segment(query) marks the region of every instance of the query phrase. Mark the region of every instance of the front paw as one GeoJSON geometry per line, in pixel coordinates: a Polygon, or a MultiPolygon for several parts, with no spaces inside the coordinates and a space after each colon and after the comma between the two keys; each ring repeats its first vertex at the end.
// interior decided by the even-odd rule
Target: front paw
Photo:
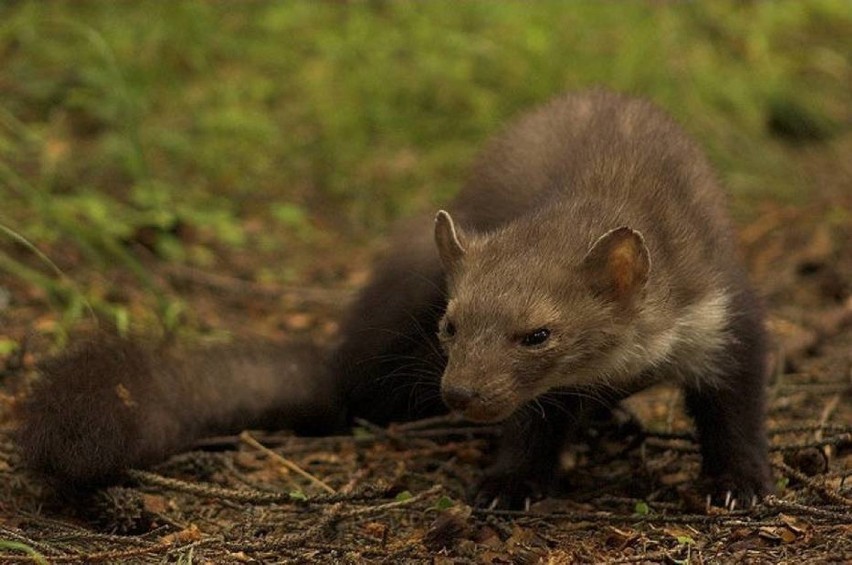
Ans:
{"type": "Polygon", "coordinates": [[[705,479],[708,505],[719,506],[731,511],[737,509],[750,508],[756,505],[763,497],[771,492],[768,476],[768,472],[726,473],[718,476],[705,479]]]}
{"type": "Polygon", "coordinates": [[[520,470],[489,469],[472,489],[471,496],[473,506],[480,508],[512,510],[528,509],[531,503],[544,497],[548,489],[548,481],[534,477],[531,473],[520,470]]]}

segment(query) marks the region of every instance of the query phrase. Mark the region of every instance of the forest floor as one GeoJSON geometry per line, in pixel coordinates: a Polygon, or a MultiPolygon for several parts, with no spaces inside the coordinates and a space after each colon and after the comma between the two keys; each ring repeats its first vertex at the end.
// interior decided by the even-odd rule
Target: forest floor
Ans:
{"type": "MultiPolygon", "coordinates": [[[[34,375],[34,365],[44,353],[36,342],[26,354],[6,355],[0,392],[0,561],[200,563],[241,562],[627,563],[782,562],[811,563],[852,562],[852,217],[852,163],[838,156],[852,153],[852,138],[836,143],[836,154],[797,152],[822,193],[808,197],[809,206],[790,207],[767,203],[739,232],[753,278],[767,299],[774,342],[768,420],[776,493],[751,509],[708,509],[694,486],[700,461],[676,389],[660,387],[629,400],[624,410],[641,423],[641,432],[603,425],[563,455],[563,491],[520,512],[477,510],[465,505],[465,492],[486,465],[495,430],[443,419],[376,428],[365,422],[348,437],[300,438],[287,433],[247,432],[238,436],[211,439],[151,470],[131,472],[123,484],[72,499],[62,498],[42,480],[24,473],[9,435],[15,425],[13,411],[34,375]]],[[[240,274],[184,272],[153,261],[148,266],[157,277],[178,281],[191,308],[214,324],[235,319],[259,324],[245,332],[264,335],[300,331],[329,336],[348,292],[321,287],[293,289],[284,309],[278,291],[244,282],[240,274]]],[[[34,293],[32,299],[6,308],[4,333],[19,336],[36,329],[43,304],[34,293]]],[[[350,289],[363,277],[365,256],[351,255],[346,285],[350,289]]],[[[9,289],[27,297],[27,289],[12,280],[9,289]]],[[[242,273],[254,259],[239,257],[242,273]]]]}

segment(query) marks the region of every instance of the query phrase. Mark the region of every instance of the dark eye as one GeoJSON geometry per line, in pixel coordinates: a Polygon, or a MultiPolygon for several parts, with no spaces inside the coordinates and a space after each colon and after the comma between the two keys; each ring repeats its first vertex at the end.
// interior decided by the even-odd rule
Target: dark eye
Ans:
{"type": "Polygon", "coordinates": [[[540,345],[547,341],[550,336],[550,330],[546,328],[540,328],[521,337],[521,345],[529,347],[540,345]]]}
{"type": "Polygon", "coordinates": [[[449,337],[453,337],[456,333],[456,328],[454,323],[449,321],[447,321],[444,326],[444,334],[449,337]]]}

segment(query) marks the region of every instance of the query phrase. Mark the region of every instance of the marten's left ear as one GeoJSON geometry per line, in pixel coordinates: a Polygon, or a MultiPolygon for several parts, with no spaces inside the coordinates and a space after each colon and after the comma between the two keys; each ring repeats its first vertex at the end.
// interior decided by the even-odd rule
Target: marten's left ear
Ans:
{"type": "Polygon", "coordinates": [[[435,229],[434,236],[440,258],[446,273],[450,275],[454,273],[463,259],[466,251],[463,242],[463,235],[456,227],[452,218],[448,212],[441,210],[437,214],[435,220],[435,229]]]}
{"type": "Polygon", "coordinates": [[[641,233],[628,227],[619,227],[601,236],[593,245],[583,261],[582,269],[593,291],[600,295],[624,305],[629,305],[645,286],[650,270],[650,261],[649,252],[641,233]]]}

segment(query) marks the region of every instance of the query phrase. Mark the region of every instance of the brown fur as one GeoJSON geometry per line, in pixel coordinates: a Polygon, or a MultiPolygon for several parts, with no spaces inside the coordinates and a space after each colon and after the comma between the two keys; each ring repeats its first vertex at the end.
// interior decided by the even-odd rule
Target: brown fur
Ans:
{"type": "Polygon", "coordinates": [[[399,417],[399,405],[370,402],[380,392],[398,388],[416,402],[433,393],[426,375],[436,375],[435,341],[424,342],[437,322],[448,358],[441,385],[445,402],[477,421],[507,420],[501,454],[476,493],[478,503],[515,506],[531,493],[547,489],[559,447],[573,420],[589,409],[577,395],[594,395],[607,405],[644,386],[667,379],[683,385],[702,440],[705,473],[722,498],[728,489],[742,502],[767,490],[768,472],[763,421],[764,341],[760,309],[738,261],[724,195],[706,158],[679,126],[647,102],[602,91],[564,96],[520,118],[486,147],[453,205],[436,219],[437,254],[430,254],[422,244],[400,239],[349,321],[336,366],[354,383],[351,407],[378,420],[399,417]],[[550,339],[538,348],[518,347],[519,338],[539,328],[551,329],[550,339]],[[404,309],[380,308],[383,300],[401,293],[416,293],[421,299],[406,301],[404,309]],[[365,349],[356,336],[373,332],[383,337],[365,349]],[[445,300],[443,321],[436,320],[445,300]],[[415,393],[414,381],[426,392],[415,393]],[[411,351],[421,352],[411,363],[411,351]]]}
{"type": "Polygon", "coordinates": [[[457,198],[433,226],[431,219],[415,220],[401,227],[388,254],[342,323],[341,339],[324,366],[304,360],[296,349],[252,359],[240,371],[225,353],[208,362],[202,353],[185,359],[144,352],[126,343],[91,346],[52,361],[44,370],[46,380],[26,409],[21,442],[30,465],[82,482],[98,480],[131,466],[147,464],[187,445],[198,435],[260,423],[291,424],[295,413],[306,426],[336,428],[358,416],[380,424],[445,412],[441,397],[474,420],[505,420],[503,439],[494,464],[474,491],[475,503],[516,506],[532,495],[547,492],[561,444],[586,415],[656,381],[669,380],[682,385],[702,443],[705,473],[716,496],[729,490],[742,500],[767,491],[768,471],[763,423],[764,342],[761,311],[737,260],[723,194],[708,162],[694,142],[670,118],[645,101],[599,91],[560,97],[515,122],[484,149],[457,198]],[[246,403],[242,388],[247,379],[267,392],[259,404],[246,403]]]}
{"type": "Polygon", "coordinates": [[[27,465],[48,474],[71,486],[94,486],[113,479],[127,468],[149,465],[192,445],[199,437],[241,429],[248,426],[294,427],[316,432],[341,424],[334,419],[340,412],[335,389],[323,381],[322,359],[318,351],[308,344],[274,349],[255,346],[213,348],[180,353],[163,348],[145,347],[137,342],[105,335],[82,342],[60,356],[48,360],[39,367],[42,377],[19,410],[22,424],[16,433],[27,465]]]}

